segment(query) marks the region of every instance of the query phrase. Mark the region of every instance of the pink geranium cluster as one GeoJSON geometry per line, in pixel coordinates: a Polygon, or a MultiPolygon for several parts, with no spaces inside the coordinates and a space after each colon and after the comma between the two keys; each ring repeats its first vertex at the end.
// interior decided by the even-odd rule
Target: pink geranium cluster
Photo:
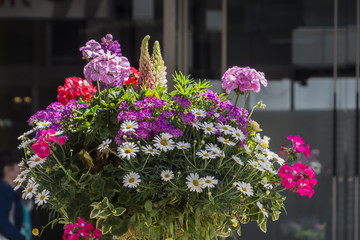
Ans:
{"type": "Polygon", "coordinates": [[[230,68],[226,71],[222,77],[222,87],[228,95],[232,90],[239,91],[242,93],[249,91],[260,92],[260,87],[262,84],[265,88],[267,85],[267,81],[265,77],[264,73],[256,71],[256,70],[249,67],[240,68],[242,67],[233,66],[235,67],[230,68]]]}
{"type": "Polygon", "coordinates": [[[306,196],[306,195],[310,198],[314,195],[314,187],[317,183],[313,169],[309,168],[307,165],[303,164],[296,163],[291,166],[287,163],[279,169],[279,176],[283,178],[282,183],[286,189],[289,189],[294,192],[298,192],[302,196],[306,196]]]}
{"type": "MultiPolygon", "coordinates": [[[[287,139],[293,142],[293,149],[290,149],[298,153],[303,153],[305,157],[309,157],[310,155],[310,148],[308,143],[305,147],[304,144],[304,142],[302,138],[298,135],[294,136],[291,135],[287,137],[287,139]]],[[[281,148],[282,151],[286,148],[282,147],[281,148]]]]}
{"type": "Polygon", "coordinates": [[[41,158],[46,158],[50,153],[50,146],[55,144],[56,143],[61,144],[59,145],[64,145],[67,139],[63,136],[58,137],[54,135],[57,133],[52,129],[48,129],[50,130],[42,130],[39,137],[37,142],[36,143],[32,145],[32,147],[36,154],[41,158]]]}
{"type": "Polygon", "coordinates": [[[93,83],[89,83],[81,78],[77,77],[69,77],[65,79],[65,83],[64,86],[59,86],[58,89],[58,93],[57,98],[59,102],[63,105],[66,105],[69,101],[82,99],[82,100],[89,101],[91,97],[95,94],[97,90],[96,89],[92,84],[93,83]]]}
{"type": "Polygon", "coordinates": [[[77,223],[71,223],[66,225],[63,236],[63,240],[97,240],[101,237],[101,232],[99,228],[94,229],[94,227],[93,223],[87,222],[85,222],[85,219],[79,218],[77,223]]]}

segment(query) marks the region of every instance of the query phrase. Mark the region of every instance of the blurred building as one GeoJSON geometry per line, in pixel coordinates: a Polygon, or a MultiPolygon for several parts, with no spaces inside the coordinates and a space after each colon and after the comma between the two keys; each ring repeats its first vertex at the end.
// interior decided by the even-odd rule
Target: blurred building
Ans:
{"type": "MultiPolygon", "coordinates": [[[[264,135],[272,136],[271,147],[274,151],[287,144],[286,136],[300,134],[311,147],[316,150],[315,159],[322,167],[315,195],[310,200],[289,194],[287,205],[288,216],[284,214],[276,223],[269,223],[267,235],[262,234],[254,223],[243,227],[243,239],[302,239],[287,231],[293,226],[295,231],[305,229],[304,223],[313,223],[310,227],[312,234],[323,233],[318,239],[355,239],[354,233],[359,226],[355,225],[355,194],[358,154],[357,102],[356,98],[359,88],[356,76],[356,17],[356,0],[193,0],[0,0],[0,149],[14,148],[18,145],[17,136],[28,130],[26,122],[31,114],[46,107],[50,102],[56,101],[57,86],[62,85],[66,77],[73,76],[83,77],[82,70],[86,62],[82,60],[79,48],[92,38],[100,42],[100,38],[110,32],[121,45],[123,55],[127,57],[132,65],[137,68],[141,41],[145,35],[150,34],[150,47],[155,39],[160,42],[168,72],[168,81],[175,70],[198,78],[211,80],[214,90],[221,92],[220,79],[226,68],[234,66],[248,66],[264,72],[269,82],[269,86],[250,96],[250,107],[261,100],[268,105],[266,110],[255,112],[254,116],[265,130],[264,135]],[[337,191],[333,199],[332,178],[337,182],[337,191]],[[335,29],[334,20],[338,23],[335,29]]],[[[42,220],[37,214],[34,218],[34,226],[42,220]]],[[[50,239],[51,231],[42,239],[50,239]]],[[[52,239],[62,239],[57,235],[52,239]]]]}

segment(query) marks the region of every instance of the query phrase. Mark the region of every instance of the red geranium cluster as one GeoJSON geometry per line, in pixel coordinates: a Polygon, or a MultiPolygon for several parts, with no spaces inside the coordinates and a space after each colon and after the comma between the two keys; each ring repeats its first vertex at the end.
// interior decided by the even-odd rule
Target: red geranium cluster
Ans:
{"type": "Polygon", "coordinates": [[[90,85],[87,81],[82,79],[78,77],[69,77],[65,79],[65,81],[64,87],[59,85],[58,89],[58,93],[57,98],[60,103],[64,105],[66,105],[69,101],[74,99],[77,100],[81,99],[87,101],[89,101],[91,97],[95,94],[97,90],[96,89],[92,84],[91,82],[90,85]]]}
{"type": "Polygon", "coordinates": [[[47,130],[44,130],[40,132],[40,136],[38,141],[34,144],[32,146],[33,149],[37,155],[41,158],[46,158],[50,153],[50,145],[57,143],[61,145],[64,145],[66,141],[66,139],[64,136],[60,136],[60,137],[55,136],[56,133],[55,130],[51,129],[47,130]]]}
{"type": "Polygon", "coordinates": [[[314,187],[317,183],[313,169],[309,168],[307,165],[303,164],[296,163],[291,166],[287,163],[279,169],[279,175],[283,178],[282,183],[286,189],[289,189],[294,192],[298,192],[302,196],[306,196],[306,195],[310,198],[314,195],[314,187]]]}
{"type": "Polygon", "coordinates": [[[131,67],[130,70],[131,72],[129,77],[128,80],[124,81],[124,85],[134,85],[132,86],[137,87],[137,81],[139,77],[139,71],[133,67],[131,67]]]}
{"type": "Polygon", "coordinates": [[[75,223],[67,224],[63,235],[63,240],[90,240],[90,239],[94,240],[98,240],[101,236],[101,232],[99,228],[94,229],[94,227],[93,223],[85,222],[85,219],[79,218],[77,223],[75,223]]]}

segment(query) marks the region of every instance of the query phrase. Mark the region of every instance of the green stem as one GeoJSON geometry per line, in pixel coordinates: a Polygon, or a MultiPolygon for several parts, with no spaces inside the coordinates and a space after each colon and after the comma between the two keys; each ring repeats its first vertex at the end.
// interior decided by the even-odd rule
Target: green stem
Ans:
{"type": "Polygon", "coordinates": [[[236,107],[240,94],[240,92],[237,92],[237,97],[236,98],[235,105],[236,107]]]}
{"type": "Polygon", "coordinates": [[[58,159],[55,154],[52,154],[52,155],[59,165],[60,167],[69,178],[77,184],[80,185],[79,182],[76,181],[68,172],[61,163],[58,159]]]}
{"type": "Polygon", "coordinates": [[[141,169],[142,170],[143,170],[147,163],[149,158],[150,158],[150,156],[149,154],[144,164],[141,169]]]}
{"type": "Polygon", "coordinates": [[[185,152],[183,149],[184,155],[189,164],[197,170],[199,170],[187,157],[185,152]]]}
{"type": "Polygon", "coordinates": [[[101,90],[100,92],[100,86],[99,81],[98,79],[97,81],[98,95],[100,100],[101,100],[100,95],[101,90]]]}
{"type": "Polygon", "coordinates": [[[242,116],[244,116],[244,111],[246,108],[248,98],[249,94],[250,91],[247,91],[247,92],[244,105],[242,113],[242,116]]]}
{"type": "Polygon", "coordinates": [[[248,122],[250,118],[253,113],[253,112],[257,106],[256,104],[252,109],[249,115],[248,116],[247,120],[248,122]]]}

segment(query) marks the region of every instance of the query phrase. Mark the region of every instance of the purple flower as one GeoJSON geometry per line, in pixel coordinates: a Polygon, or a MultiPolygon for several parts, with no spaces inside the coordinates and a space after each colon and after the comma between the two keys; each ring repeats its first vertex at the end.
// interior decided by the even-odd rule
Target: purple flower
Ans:
{"type": "Polygon", "coordinates": [[[101,47],[104,51],[105,52],[109,51],[113,54],[114,54],[119,57],[123,56],[122,55],[121,52],[120,43],[119,45],[118,41],[113,41],[113,37],[111,34],[107,34],[106,36],[101,39],[101,47]]]}
{"type": "Polygon", "coordinates": [[[104,52],[102,49],[100,44],[94,40],[90,40],[86,43],[87,44],[79,49],[82,53],[83,57],[83,59],[90,61],[93,59],[94,59],[99,56],[104,54],[104,52]]]}
{"type": "Polygon", "coordinates": [[[202,95],[204,98],[205,96],[205,100],[212,101],[213,101],[213,103],[217,105],[220,104],[221,101],[220,100],[219,96],[217,94],[210,90],[206,90],[202,95]]]}
{"type": "Polygon", "coordinates": [[[109,51],[107,53],[99,56],[88,63],[84,68],[84,75],[89,83],[99,80],[99,81],[109,85],[116,86],[121,86],[123,81],[126,81],[130,75],[130,64],[127,58],[123,57],[119,57],[109,51]]]}

